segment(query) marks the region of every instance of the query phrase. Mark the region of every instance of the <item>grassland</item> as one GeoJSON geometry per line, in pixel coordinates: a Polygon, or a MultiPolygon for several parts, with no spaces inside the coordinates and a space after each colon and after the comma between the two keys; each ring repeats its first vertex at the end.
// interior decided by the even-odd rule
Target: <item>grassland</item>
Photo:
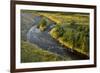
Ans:
{"type": "Polygon", "coordinates": [[[76,51],[88,56],[89,56],[89,14],[73,13],[52,13],[46,12],[48,13],[44,12],[39,12],[39,14],[50,19],[51,20],[56,23],[56,26],[49,32],[51,36],[61,43],[63,45],[70,48],[71,49],[76,50],[76,51]]]}
{"type": "Polygon", "coordinates": [[[28,62],[39,62],[52,61],[57,61],[66,60],[66,58],[57,54],[55,54],[51,52],[44,50],[43,50],[34,44],[32,44],[28,42],[22,41],[21,44],[22,48],[21,46],[21,62],[25,63],[28,62]]]}
{"type": "Polygon", "coordinates": [[[75,13],[71,14],[73,13],[64,13],[66,14],[62,13],[64,14],[60,13],[51,13],[47,12],[49,13],[44,12],[40,12],[39,14],[44,16],[45,17],[49,18],[50,19],[58,24],[69,24],[73,21],[77,21],[77,24],[79,24],[83,25],[84,22],[84,25],[89,25],[89,15],[86,14],[82,15],[84,14],[75,13]]]}

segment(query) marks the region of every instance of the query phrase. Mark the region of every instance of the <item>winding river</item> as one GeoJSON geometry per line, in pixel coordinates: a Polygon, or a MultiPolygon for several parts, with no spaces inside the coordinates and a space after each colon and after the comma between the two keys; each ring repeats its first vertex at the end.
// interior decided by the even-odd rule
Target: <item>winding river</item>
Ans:
{"type": "MultiPolygon", "coordinates": [[[[71,59],[75,59],[74,60],[80,59],[80,58],[76,56],[76,55],[71,52],[70,51],[70,50],[62,46],[61,47],[61,43],[60,45],[56,40],[51,37],[48,30],[44,31],[40,31],[37,27],[37,25],[35,25],[31,27],[27,34],[27,40],[28,42],[36,44],[36,45],[45,50],[47,50],[54,53],[64,56],[65,56],[69,59],[67,60],[71,59]]],[[[54,24],[50,24],[52,25],[48,26],[48,29],[52,29],[50,27],[54,28],[53,27],[54,24]]]]}

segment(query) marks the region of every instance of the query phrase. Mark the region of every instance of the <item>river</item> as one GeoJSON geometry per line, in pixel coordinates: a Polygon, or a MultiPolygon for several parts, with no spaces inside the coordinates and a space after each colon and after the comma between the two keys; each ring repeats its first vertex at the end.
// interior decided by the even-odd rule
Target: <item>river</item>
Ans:
{"type": "Polygon", "coordinates": [[[27,40],[28,42],[36,44],[36,45],[45,50],[47,50],[53,53],[60,54],[58,55],[65,56],[67,58],[69,59],[67,60],[71,60],[71,59],[75,60],[80,59],[80,58],[71,52],[70,51],[70,50],[64,47],[60,44],[54,39],[52,38],[48,32],[48,30],[43,32],[44,31],[40,31],[37,27],[37,25],[35,25],[31,28],[30,29],[27,34],[27,40]]]}

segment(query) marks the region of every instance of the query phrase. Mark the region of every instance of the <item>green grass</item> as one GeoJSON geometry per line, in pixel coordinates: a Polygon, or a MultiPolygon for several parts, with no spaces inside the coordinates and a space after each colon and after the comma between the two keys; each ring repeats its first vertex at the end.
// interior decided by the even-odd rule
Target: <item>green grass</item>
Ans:
{"type": "MultiPolygon", "coordinates": [[[[39,21],[40,23],[38,24],[40,24],[39,28],[41,31],[45,31],[45,30],[47,26],[47,24],[52,24],[51,22],[55,23],[56,26],[49,32],[52,37],[56,39],[55,40],[59,41],[60,43],[61,44],[66,46],[79,52],[84,54],[89,55],[89,48],[90,50],[89,45],[89,14],[87,13],[72,13],[68,12],[64,13],[65,12],[48,12],[42,11],[26,10],[22,10],[23,13],[30,13],[34,16],[42,16],[43,21],[39,21]],[[47,22],[42,22],[45,21],[47,22]],[[44,20],[43,18],[45,18],[44,20]],[[62,29],[63,27],[63,31],[62,29]]],[[[35,45],[33,45],[27,42],[22,42],[22,62],[32,62],[47,61],[65,60],[66,59],[56,54],[43,50],[35,45]]],[[[27,27],[23,28],[26,30],[27,27]]],[[[28,24],[27,26],[29,26],[28,24]]]]}
{"type": "MultiPolygon", "coordinates": [[[[85,26],[80,25],[82,26],[78,25],[73,26],[75,25],[66,25],[68,26],[64,26],[63,29],[65,31],[63,31],[61,36],[58,35],[61,34],[61,31],[56,31],[56,27],[55,27],[50,31],[50,35],[54,38],[56,39],[54,40],[60,41],[58,42],[65,46],[70,48],[71,49],[76,50],[78,52],[86,55],[89,56],[89,30],[87,29],[89,29],[88,25],[83,25],[85,26]]],[[[62,25],[59,26],[62,27],[62,25]]]]}
{"type": "Polygon", "coordinates": [[[51,13],[47,12],[49,13],[44,12],[40,12],[39,14],[44,16],[50,19],[58,24],[70,24],[72,20],[77,21],[77,24],[81,24],[82,26],[83,22],[86,26],[87,25],[89,24],[89,15],[83,14],[73,13],[75,14],[67,14],[67,16],[65,12],[65,14],[55,13],[51,13]]]}
{"type": "Polygon", "coordinates": [[[52,53],[48,51],[46,51],[40,48],[33,44],[23,41],[22,40],[21,47],[21,62],[25,63],[28,62],[38,62],[51,61],[59,61],[66,60],[66,58],[56,54],[52,53]]]}
{"type": "Polygon", "coordinates": [[[77,13],[73,12],[75,13],[71,12],[58,12],[46,11],[42,11],[28,10],[22,10],[23,13],[33,13],[34,15],[38,15],[46,17],[58,24],[66,24],[67,22],[67,24],[71,23],[72,20],[77,21],[77,24],[81,24],[81,26],[84,22],[85,25],[89,25],[89,14],[87,13],[77,13]]]}

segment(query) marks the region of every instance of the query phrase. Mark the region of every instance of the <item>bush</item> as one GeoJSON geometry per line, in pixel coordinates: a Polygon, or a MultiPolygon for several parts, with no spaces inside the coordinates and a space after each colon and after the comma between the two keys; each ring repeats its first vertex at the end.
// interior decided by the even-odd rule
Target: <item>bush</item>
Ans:
{"type": "Polygon", "coordinates": [[[56,25],[50,32],[51,36],[52,36],[57,39],[58,38],[62,36],[63,36],[64,32],[63,26],[62,28],[61,25],[56,25]]]}
{"type": "Polygon", "coordinates": [[[42,18],[37,27],[38,28],[42,31],[46,31],[45,30],[47,26],[47,23],[45,19],[46,18],[42,18]]]}

